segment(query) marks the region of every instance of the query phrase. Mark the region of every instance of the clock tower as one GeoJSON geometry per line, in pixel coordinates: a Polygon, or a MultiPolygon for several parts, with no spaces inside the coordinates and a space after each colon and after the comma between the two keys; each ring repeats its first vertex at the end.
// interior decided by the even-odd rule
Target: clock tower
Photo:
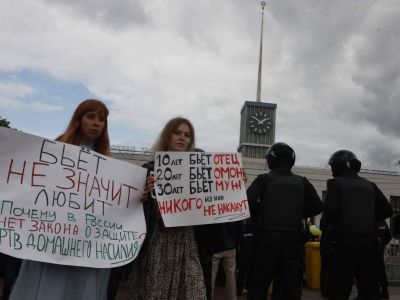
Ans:
{"type": "Polygon", "coordinates": [[[238,150],[242,155],[243,157],[258,158],[264,159],[268,148],[275,142],[275,132],[276,112],[277,104],[249,101],[246,100],[241,110],[240,133],[240,137],[238,150]]]}
{"type": "Polygon", "coordinates": [[[260,47],[258,72],[257,97],[255,102],[245,101],[241,111],[240,136],[238,151],[242,154],[243,157],[258,158],[263,159],[269,147],[274,143],[275,139],[276,104],[266,103],[261,102],[261,92],[262,58],[263,32],[263,22],[265,2],[261,2],[262,12],[260,47]]]}

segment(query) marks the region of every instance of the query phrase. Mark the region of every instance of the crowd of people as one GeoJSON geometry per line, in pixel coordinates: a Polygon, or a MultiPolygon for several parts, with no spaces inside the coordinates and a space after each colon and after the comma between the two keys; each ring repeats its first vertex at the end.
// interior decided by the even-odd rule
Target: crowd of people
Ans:
{"type": "MultiPolygon", "coordinates": [[[[275,143],[267,150],[266,159],[270,171],[257,177],[248,187],[247,194],[252,219],[230,223],[177,227],[165,227],[154,195],[154,161],[144,165],[148,172],[145,190],[142,199],[147,230],[146,238],[138,256],[131,264],[121,268],[105,269],[60,265],[27,260],[23,260],[19,274],[9,299],[15,300],[30,299],[114,299],[122,270],[128,272],[129,299],[165,300],[170,299],[183,300],[212,299],[219,265],[223,265],[228,299],[234,299],[247,288],[247,299],[266,299],[269,287],[273,281],[273,299],[301,299],[304,267],[304,247],[307,237],[304,220],[323,213],[321,251],[323,269],[322,284],[324,296],[330,299],[349,299],[353,282],[356,278],[359,300],[388,298],[387,283],[380,291],[378,271],[383,249],[386,241],[378,240],[377,230],[393,212],[387,199],[375,184],[358,176],[362,164],[352,152],[345,150],[334,152],[329,161],[332,171],[333,179],[328,180],[326,198],[323,204],[312,184],[304,177],[295,174],[291,171],[296,159],[295,151],[287,144],[275,143]]],[[[106,155],[111,154],[108,133],[108,109],[103,102],[91,98],[78,105],[65,132],[58,137],[58,141],[84,147],[106,155]]],[[[177,117],[167,122],[154,145],[153,151],[196,151],[194,127],[188,119],[177,117]]]]}

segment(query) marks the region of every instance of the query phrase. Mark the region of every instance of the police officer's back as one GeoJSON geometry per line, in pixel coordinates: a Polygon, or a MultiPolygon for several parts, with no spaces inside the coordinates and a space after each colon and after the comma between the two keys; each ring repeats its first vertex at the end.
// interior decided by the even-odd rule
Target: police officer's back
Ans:
{"type": "Polygon", "coordinates": [[[376,222],[389,217],[393,211],[386,198],[375,184],[358,176],[362,164],[350,150],[341,150],[334,153],[329,161],[334,179],[327,180],[327,195],[324,207],[324,214],[328,222],[332,223],[332,231],[331,238],[335,243],[331,272],[329,276],[329,299],[348,299],[351,292],[353,280],[357,276],[359,292],[358,299],[379,299],[376,256],[377,250],[376,222]]]}
{"type": "Polygon", "coordinates": [[[267,153],[267,162],[271,171],[257,177],[247,190],[252,219],[255,224],[255,247],[251,264],[248,282],[248,299],[266,299],[268,286],[275,276],[279,276],[284,299],[301,299],[301,293],[305,237],[302,224],[302,219],[313,216],[321,212],[322,203],[314,188],[306,178],[293,174],[291,170],[295,161],[295,153],[291,147],[283,143],[276,143],[270,147],[267,153]]]}

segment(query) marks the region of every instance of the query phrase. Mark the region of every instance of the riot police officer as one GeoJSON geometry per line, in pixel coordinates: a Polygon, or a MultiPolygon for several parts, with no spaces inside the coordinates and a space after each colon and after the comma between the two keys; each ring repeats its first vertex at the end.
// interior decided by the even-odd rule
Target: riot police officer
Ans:
{"type": "Polygon", "coordinates": [[[327,181],[327,194],[324,206],[324,214],[328,222],[332,223],[331,241],[335,243],[331,259],[332,263],[329,276],[329,299],[349,299],[352,287],[353,279],[357,276],[357,284],[359,291],[358,299],[380,299],[377,274],[377,255],[378,247],[375,223],[390,217],[393,212],[385,196],[375,184],[358,176],[362,164],[357,158],[355,154],[347,150],[339,150],[330,157],[329,164],[332,170],[333,179],[327,181]]]}
{"type": "Polygon", "coordinates": [[[255,241],[253,255],[250,267],[247,286],[248,290],[248,299],[260,299],[265,300],[267,296],[267,289],[274,277],[278,277],[284,299],[301,299],[305,235],[302,220],[320,213],[322,209],[322,203],[314,188],[306,178],[293,174],[291,170],[295,162],[295,152],[290,146],[284,143],[275,143],[269,148],[266,157],[270,172],[258,176],[247,190],[247,194],[252,218],[255,228],[255,241]]]}

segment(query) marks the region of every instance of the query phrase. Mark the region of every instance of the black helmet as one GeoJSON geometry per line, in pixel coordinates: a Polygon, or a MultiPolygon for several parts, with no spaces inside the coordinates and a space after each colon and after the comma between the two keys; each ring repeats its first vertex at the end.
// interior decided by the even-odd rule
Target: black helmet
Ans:
{"type": "Polygon", "coordinates": [[[360,171],[361,167],[361,163],[358,159],[354,153],[348,150],[339,150],[332,154],[330,158],[328,163],[331,167],[332,170],[334,174],[334,176],[339,174],[345,171],[353,171],[357,173],[360,171]]]}
{"type": "Polygon", "coordinates": [[[269,167],[271,169],[273,169],[280,166],[287,167],[290,169],[292,168],[295,162],[295,153],[293,149],[288,145],[284,143],[278,142],[279,143],[274,143],[268,150],[266,155],[266,159],[269,167]]]}

